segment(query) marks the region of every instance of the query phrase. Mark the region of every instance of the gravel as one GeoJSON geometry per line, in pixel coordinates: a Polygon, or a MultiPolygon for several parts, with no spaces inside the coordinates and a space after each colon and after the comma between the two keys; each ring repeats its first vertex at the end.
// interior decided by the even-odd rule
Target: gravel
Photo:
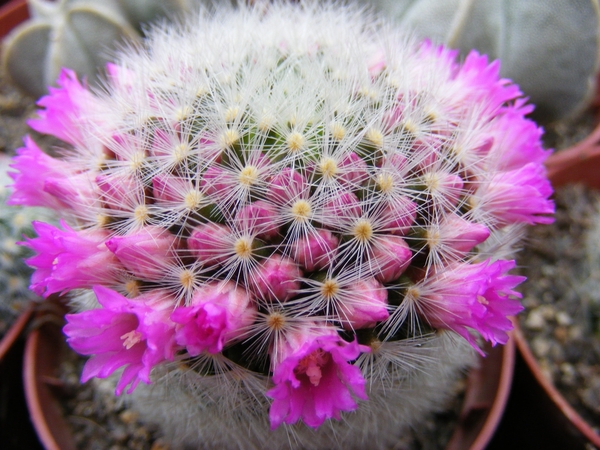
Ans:
{"type": "Polygon", "coordinates": [[[557,207],[556,221],[553,225],[535,227],[530,231],[526,248],[518,258],[522,273],[528,277],[522,288],[526,310],[520,315],[520,322],[531,349],[538,360],[542,370],[579,414],[600,432],[600,193],[578,185],[572,185],[557,190],[555,199],[557,207]]]}

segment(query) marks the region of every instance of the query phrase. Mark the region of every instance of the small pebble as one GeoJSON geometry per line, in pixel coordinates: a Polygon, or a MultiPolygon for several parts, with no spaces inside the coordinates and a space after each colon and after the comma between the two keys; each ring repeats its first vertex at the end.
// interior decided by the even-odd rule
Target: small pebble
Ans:
{"type": "Polygon", "coordinates": [[[546,326],[546,322],[543,316],[538,308],[530,312],[530,313],[525,321],[525,325],[529,330],[538,331],[542,330],[546,326]]]}
{"type": "Polygon", "coordinates": [[[538,358],[543,358],[549,354],[550,348],[550,343],[547,339],[539,337],[535,339],[531,342],[531,346],[534,353],[538,358]]]}
{"type": "Polygon", "coordinates": [[[557,324],[564,327],[569,326],[573,323],[573,321],[569,314],[564,311],[561,311],[557,312],[555,317],[557,324]]]}
{"type": "Polygon", "coordinates": [[[556,314],[556,310],[554,306],[550,305],[541,305],[540,307],[535,310],[542,316],[545,321],[549,321],[554,320],[556,314]]]}
{"type": "Polygon", "coordinates": [[[561,375],[561,382],[566,385],[573,386],[577,383],[576,382],[577,373],[574,366],[568,363],[564,363],[560,365],[561,375]]]}
{"type": "Polygon", "coordinates": [[[139,417],[139,413],[135,411],[128,409],[124,411],[119,415],[119,416],[123,423],[127,424],[131,424],[137,421],[139,417]]]}
{"type": "Polygon", "coordinates": [[[556,340],[563,344],[567,341],[568,335],[568,329],[563,326],[559,326],[555,328],[553,333],[556,340]]]}

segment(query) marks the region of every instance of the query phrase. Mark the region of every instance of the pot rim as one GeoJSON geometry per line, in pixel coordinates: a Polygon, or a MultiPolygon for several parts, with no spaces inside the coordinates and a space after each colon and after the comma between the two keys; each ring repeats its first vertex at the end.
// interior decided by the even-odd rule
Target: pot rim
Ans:
{"type": "MultiPolygon", "coordinates": [[[[600,124],[586,138],[565,150],[561,150],[549,156],[545,163],[548,176],[554,189],[572,183],[582,183],[592,188],[600,190],[600,124]]],[[[514,336],[517,348],[534,378],[551,400],[574,427],[594,445],[600,448],[600,435],[574,409],[552,383],[543,373],[537,360],[533,354],[517,320],[515,324],[514,336]]]]}
{"type": "Polygon", "coordinates": [[[31,319],[36,306],[34,303],[30,303],[26,309],[21,312],[14,323],[10,327],[0,341],[0,363],[17,340],[22,334],[31,319]]]}
{"type": "Polygon", "coordinates": [[[27,5],[26,0],[9,0],[8,2],[0,6],[0,40],[4,38],[13,29],[22,22],[29,17],[29,11],[27,5]]]}
{"type": "Polygon", "coordinates": [[[596,447],[600,447],[600,435],[593,430],[586,420],[582,418],[566,400],[549,379],[543,373],[524,336],[520,326],[517,324],[514,331],[516,345],[527,366],[536,380],[552,401],[572,424],[596,447]]]}

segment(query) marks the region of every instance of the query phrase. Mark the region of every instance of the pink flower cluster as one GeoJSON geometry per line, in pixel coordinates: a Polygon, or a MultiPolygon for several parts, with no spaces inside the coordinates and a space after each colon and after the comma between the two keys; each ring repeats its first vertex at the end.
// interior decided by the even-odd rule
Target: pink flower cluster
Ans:
{"type": "Polygon", "coordinates": [[[517,87],[498,77],[498,65],[473,52],[459,65],[455,52],[426,43],[407,52],[407,65],[432,77],[416,76],[407,85],[397,89],[384,50],[375,61],[364,61],[367,89],[348,83],[346,110],[323,97],[309,120],[301,116],[316,100],[290,89],[287,55],[280,56],[281,69],[269,72],[263,85],[257,77],[235,77],[249,68],[244,63],[234,67],[231,86],[224,81],[223,68],[197,67],[186,58],[148,80],[133,64],[109,66],[108,94],[93,93],[68,70],[62,70],[57,87],[40,100],[39,117],[29,122],[32,129],[60,138],[66,145],[60,159],[43,153],[29,136],[14,159],[12,204],[49,207],[64,218],[60,227],[34,222],[37,237],[22,242],[36,253],[26,261],[35,269],[30,289],[43,296],[93,289],[98,301],[97,308],[69,315],[64,331],[72,348],[89,357],[81,380],[107,376],[123,368],[116,393],[131,392],[139,382],[150,383],[154,366],[219,353],[241,366],[270,376],[271,427],[303,421],[314,428],[367,400],[366,376],[354,362],[377,343],[415,337],[415,319],[426,333],[442,328],[458,333],[480,352],[477,335],[493,344],[505,342],[512,325],[508,317],[521,309],[515,287],[523,278],[508,274],[516,263],[477,252],[480,245],[509,226],[550,222],[554,207],[542,163],[548,154],[540,145],[541,130],[525,117],[532,107],[524,103],[517,87]],[[188,88],[199,72],[208,86],[204,93],[188,88]],[[297,106],[268,105],[275,97],[297,106]],[[256,108],[252,99],[264,99],[256,108]]]}

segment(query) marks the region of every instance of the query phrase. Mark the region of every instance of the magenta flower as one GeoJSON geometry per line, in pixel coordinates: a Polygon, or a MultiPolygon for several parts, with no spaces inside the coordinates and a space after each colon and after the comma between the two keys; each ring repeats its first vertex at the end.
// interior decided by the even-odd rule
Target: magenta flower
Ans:
{"type": "Polygon", "coordinates": [[[153,367],[165,361],[173,360],[175,348],[174,335],[174,324],[168,320],[170,303],[168,295],[157,291],[148,296],[141,296],[134,299],[129,299],[107,288],[96,286],[94,291],[102,308],[66,315],[67,323],[63,329],[68,338],[67,343],[80,354],[93,356],[86,362],[82,375],[82,383],[93,377],[105,378],[121,367],[126,366],[116,387],[116,394],[120,395],[128,385],[127,393],[131,393],[140,381],[151,384],[150,374],[153,367]]]}
{"type": "Polygon", "coordinates": [[[236,340],[245,333],[245,328],[252,324],[256,315],[256,309],[251,295],[231,283],[209,284],[196,292],[189,306],[179,307],[175,309],[171,315],[171,320],[178,324],[176,332],[176,342],[187,349],[189,355],[196,356],[205,351],[212,353],[219,353],[225,345],[236,340]]]}
{"type": "Polygon", "coordinates": [[[515,262],[499,260],[492,262],[488,260],[477,264],[456,263],[444,270],[434,274],[422,283],[409,290],[418,311],[432,326],[452,330],[462,336],[477,350],[483,354],[470,330],[478,331],[484,339],[490,341],[494,346],[498,343],[505,344],[508,339],[507,331],[514,328],[508,316],[515,315],[523,309],[519,301],[521,294],[512,289],[526,279],[522,276],[508,275],[507,272],[515,267],[515,262]]]}
{"type": "Polygon", "coordinates": [[[183,326],[177,328],[176,335],[176,342],[185,348],[191,356],[196,356],[205,351],[212,353],[218,353],[223,349],[225,337],[225,334],[228,330],[227,312],[225,307],[209,299],[193,306],[176,308],[171,315],[171,320],[176,323],[183,326]]]}
{"type": "Polygon", "coordinates": [[[105,242],[106,247],[110,250],[123,265],[128,270],[137,277],[151,281],[160,279],[165,266],[175,259],[177,244],[177,238],[169,232],[160,227],[148,226],[134,233],[126,235],[112,237],[105,242]]]}
{"type": "Polygon", "coordinates": [[[518,169],[506,172],[501,172],[494,176],[488,185],[484,186],[478,196],[476,203],[486,213],[502,224],[522,223],[533,224],[539,223],[544,224],[552,223],[555,210],[554,202],[549,198],[553,192],[551,184],[545,175],[545,170],[542,165],[530,163],[518,169]]]}
{"type": "Polygon", "coordinates": [[[89,110],[95,103],[96,97],[91,94],[86,86],[82,86],[78,80],[75,72],[68,69],[62,69],[57,82],[59,88],[49,87],[50,94],[43,97],[36,104],[44,108],[37,111],[39,117],[28,121],[29,126],[40,133],[52,135],[65,142],[73,145],[82,141],[81,127],[78,122],[81,112],[85,109],[89,110]]]}
{"type": "Polygon", "coordinates": [[[61,225],[64,230],[42,222],[33,222],[33,228],[39,237],[33,238],[28,238],[20,244],[29,247],[37,254],[25,261],[28,265],[36,269],[32,276],[30,288],[37,294],[46,297],[54,293],[64,293],[77,288],[90,288],[97,284],[114,284],[122,267],[112,253],[104,245],[107,235],[105,231],[75,231],[62,221],[61,225]]]}
{"type": "Polygon", "coordinates": [[[527,104],[525,99],[518,99],[511,105],[504,108],[504,114],[498,118],[497,126],[492,129],[494,144],[491,152],[501,152],[498,163],[500,170],[507,171],[519,169],[529,163],[542,164],[550,154],[552,150],[544,150],[541,141],[543,130],[532,121],[525,118],[525,115],[533,111],[533,105],[527,104]]]}
{"type": "Polygon", "coordinates": [[[368,348],[359,345],[356,340],[352,342],[345,342],[334,330],[307,329],[293,346],[288,344],[278,357],[273,369],[273,381],[276,385],[265,394],[274,399],[269,412],[272,429],[276,428],[283,423],[292,424],[299,420],[316,429],[327,419],[333,418],[340,419],[340,412],[354,410],[358,406],[353,396],[366,401],[365,381],[359,368],[350,363],[363,351],[368,351],[368,348]]]}
{"type": "Polygon", "coordinates": [[[57,210],[68,206],[51,193],[45,190],[46,181],[50,179],[66,181],[75,171],[73,166],[65,161],[53,158],[45,154],[30,137],[26,136],[24,140],[25,146],[18,149],[11,166],[17,172],[9,172],[10,177],[14,180],[13,191],[6,204],[13,205],[42,206],[57,210]]]}
{"type": "Polygon", "coordinates": [[[374,278],[367,278],[348,284],[347,291],[339,303],[338,312],[343,327],[348,330],[354,330],[364,328],[372,328],[379,322],[386,320],[389,316],[387,299],[388,293],[384,286],[374,278]]]}
{"type": "Polygon", "coordinates": [[[339,240],[334,234],[327,230],[318,228],[315,232],[305,237],[301,237],[291,244],[291,256],[302,266],[309,272],[328,266],[334,261],[337,253],[339,240]]]}
{"type": "Polygon", "coordinates": [[[256,278],[254,282],[256,291],[259,297],[264,300],[284,302],[294,296],[300,288],[300,280],[302,273],[300,269],[293,259],[277,255],[273,255],[262,263],[257,271],[256,278]]]}
{"type": "Polygon", "coordinates": [[[382,283],[389,283],[397,280],[409,265],[412,256],[412,252],[406,242],[402,237],[394,235],[390,235],[380,239],[377,243],[373,250],[372,258],[376,269],[375,274],[375,278],[382,283]]]}

